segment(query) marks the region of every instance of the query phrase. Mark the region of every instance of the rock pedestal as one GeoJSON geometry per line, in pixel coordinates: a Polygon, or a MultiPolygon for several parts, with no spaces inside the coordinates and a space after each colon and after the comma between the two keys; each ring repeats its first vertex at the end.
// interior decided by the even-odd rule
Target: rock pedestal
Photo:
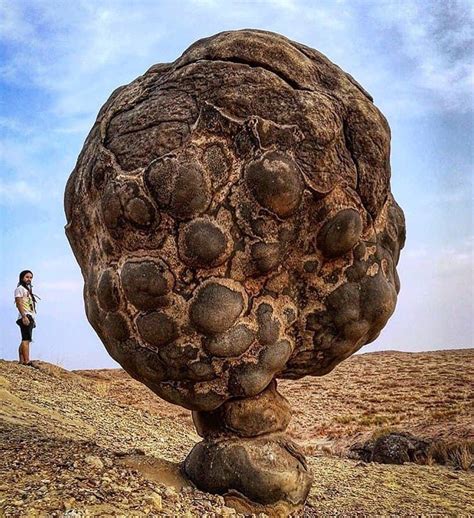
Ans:
{"type": "Polygon", "coordinates": [[[277,510],[280,515],[289,513],[303,505],[310,488],[312,477],[308,471],[304,457],[295,444],[284,433],[290,420],[291,412],[290,406],[286,399],[277,392],[275,381],[256,397],[230,400],[216,410],[209,412],[193,412],[193,418],[198,434],[205,439],[196,445],[186,459],[183,467],[187,476],[202,490],[225,495],[231,505],[240,509],[254,509],[260,507],[270,513],[277,510]]]}

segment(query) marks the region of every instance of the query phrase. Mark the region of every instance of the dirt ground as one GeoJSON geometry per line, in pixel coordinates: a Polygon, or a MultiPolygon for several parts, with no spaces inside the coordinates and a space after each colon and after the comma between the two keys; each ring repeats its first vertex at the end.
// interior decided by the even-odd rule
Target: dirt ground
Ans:
{"type": "MultiPolygon", "coordinates": [[[[69,371],[38,361],[33,367],[20,366],[15,362],[0,361],[0,516],[156,516],[197,517],[238,516],[221,497],[197,491],[180,475],[179,464],[198,440],[188,411],[164,402],[120,370],[69,371]]],[[[384,352],[358,355],[346,361],[325,377],[279,382],[279,389],[293,405],[294,415],[288,432],[302,446],[315,479],[307,503],[298,516],[466,516],[474,514],[474,472],[449,466],[408,464],[400,465],[369,464],[347,458],[347,448],[352,442],[388,431],[409,431],[422,437],[468,441],[474,439],[473,421],[474,349],[423,353],[384,352]]]]}

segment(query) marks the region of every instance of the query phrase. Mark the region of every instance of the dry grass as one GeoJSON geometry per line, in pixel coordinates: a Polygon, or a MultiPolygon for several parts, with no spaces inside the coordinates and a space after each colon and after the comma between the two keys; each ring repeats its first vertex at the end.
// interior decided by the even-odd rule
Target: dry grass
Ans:
{"type": "Polygon", "coordinates": [[[430,464],[437,463],[442,464],[451,465],[457,469],[466,470],[466,471],[473,468],[474,458],[474,441],[466,440],[454,441],[453,442],[441,441],[435,442],[430,449],[427,462],[430,464]]]}
{"type": "Polygon", "coordinates": [[[474,349],[420,353],[387,352],[356,355],[339,365],[332,373],[320,378],[308,377],[297,381],[281,380],[278,387],[282,393],[293,405],[294,414],[289,430],[294,439],[314,452],[314,446],[323,438],[338,443],[348,444],[353,440],[366,438],[389,431],[407,431],[415,435],[449,443],[474,440],[474,349]]]}

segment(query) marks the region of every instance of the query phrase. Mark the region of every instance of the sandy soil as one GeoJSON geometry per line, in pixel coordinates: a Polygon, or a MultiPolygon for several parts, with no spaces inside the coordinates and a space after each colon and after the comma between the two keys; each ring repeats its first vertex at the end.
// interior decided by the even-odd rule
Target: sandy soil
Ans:
{"type": "MultiPolygon", "coordinates": [[[[23,367],[14,362],[0,361],[0,515],[9,516],[236,516],[220,496],[205,494],[191,487],[180,475],[179,464],[199,438],[194,431],[189,412],[160,400],[121,370],[69,371],[37,361],[34,367],[23,367]]],[[[348,445],[357,440],[390,430],[401,430],[432,438],[473,440],[474,349],[416,354],[392,352],[358,355],[346,361],[326,377],[280,382],[280,391],[293,403],[294,414],[289,432],[303,447],[314,475],[313,487],[301,516],[408,516],[433,514],[455,516],[474,514],[474,474],[472,470],[457,470],[450,466],[405,464],[398,466],[359,462],[344,457],[348,445]]]]}

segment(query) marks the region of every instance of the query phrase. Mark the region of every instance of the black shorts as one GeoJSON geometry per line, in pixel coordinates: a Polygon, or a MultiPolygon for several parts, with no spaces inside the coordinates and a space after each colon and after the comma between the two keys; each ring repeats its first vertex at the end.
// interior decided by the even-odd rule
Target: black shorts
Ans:
{"type": "Polygon", "coordinates": [[[21,318],[16,321],[17,325],[19,325],[20,328],[22,341],[32,341],[32,332],[34,327],[36,327],[34,320],[32,316],[28,314],[27,316],[30,324],[26,325],[24,324],[21,318]]]}

